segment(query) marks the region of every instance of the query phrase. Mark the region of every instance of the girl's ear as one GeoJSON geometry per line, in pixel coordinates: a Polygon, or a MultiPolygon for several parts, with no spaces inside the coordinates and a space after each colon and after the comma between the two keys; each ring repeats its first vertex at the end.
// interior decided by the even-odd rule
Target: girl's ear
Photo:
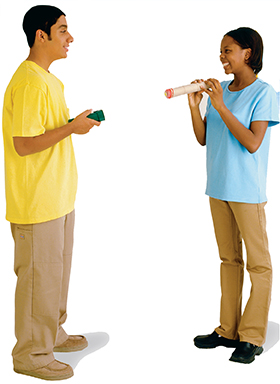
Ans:
{"type": "Polygon", "coordinates": [[[252,52],[251,48],[247,48],[249,49],[246,49],[245,57],[245,61],[247,64],[251,56],[252,52]]]}

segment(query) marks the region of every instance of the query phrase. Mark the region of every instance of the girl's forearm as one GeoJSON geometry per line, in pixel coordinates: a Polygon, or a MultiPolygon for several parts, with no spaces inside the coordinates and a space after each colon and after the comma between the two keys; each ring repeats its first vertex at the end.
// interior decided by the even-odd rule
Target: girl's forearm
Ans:
{"type": "Polygon", "coordinates": [[[219,114],[229,130],[238,141],[251,153],[256,152],[262,142],[265,133],[267,128],[268,122],[262,121],[252,122],[250,128],[251,129],[246,128],[230,111],[224,104],[218,110],[219,114]]]}
{"type": "Polygon", "coordinates": [[[197,140],[203,147],[206,143],[206,125],[204,121],[202,119],[200,111],[198,105],[197,107],[191,108],[190,107],[192,121],[194,132],[197,140]]]}

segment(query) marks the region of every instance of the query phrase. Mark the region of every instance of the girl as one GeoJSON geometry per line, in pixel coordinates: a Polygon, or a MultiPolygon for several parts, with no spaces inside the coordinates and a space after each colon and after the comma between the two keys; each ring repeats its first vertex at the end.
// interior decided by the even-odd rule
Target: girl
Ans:
{"type": "Polygon", "coordinates": [[[279,119],[276,94],[272,87],[256,77],[262,68],[263,44],[260,35],[250,28],[240,28],[227,33],[222,40],[220,59],[226,74],[234,74],[233,81],[220,82],[212,78],[205,82],[210,89],[188,95],[194,131],[199,144],[207,146],[207,184],[206,193],[210,198],[210,206],[221,263],[221,302],[220,325],[211,335],[198,336],[193,340],[198,348],[214,348],[221,345],[236,348],[229,360],[244,363],[251,363],[256,356],[262,353],[266,335],[271,294],[272,278],[272,270],[267,240],[265,215],[267,166],[271,126],[279,124],[279,119]],[[241,314],[244,264],[242,254],[242,238],[247,252],[247,266],[252,286],[250,297],[243,314],[241,314]],[[205,119],[202,119],[199,108],[203,91],[209,95],[205,119]]]}

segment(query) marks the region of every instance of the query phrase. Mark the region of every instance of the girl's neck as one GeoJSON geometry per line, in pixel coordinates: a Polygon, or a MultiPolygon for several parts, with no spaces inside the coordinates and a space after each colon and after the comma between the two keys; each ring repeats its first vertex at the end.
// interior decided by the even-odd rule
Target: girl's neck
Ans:
{"type": "Polygon", "coordinates": [[[253,83],[257,78],[256,74],[252,71],[249,73],[244,73],[240,75],[235,74],[233,82],[230,84],[229,89],[232,91],[238,91],[243,89],[247,87],[253,83]]]}

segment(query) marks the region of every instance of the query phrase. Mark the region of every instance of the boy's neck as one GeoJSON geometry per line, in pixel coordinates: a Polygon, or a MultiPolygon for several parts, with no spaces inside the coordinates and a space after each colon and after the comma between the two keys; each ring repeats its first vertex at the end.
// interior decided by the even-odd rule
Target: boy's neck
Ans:
{"type": "Polygon", "coordinates": [[[51,64],[51,62],[48,58],[43,55],[37,54],[39,53],[32,49],[31,48],[28,58],[25,60],[34,62],[46,71],[49,72],[49,68],[51,64]]]}

